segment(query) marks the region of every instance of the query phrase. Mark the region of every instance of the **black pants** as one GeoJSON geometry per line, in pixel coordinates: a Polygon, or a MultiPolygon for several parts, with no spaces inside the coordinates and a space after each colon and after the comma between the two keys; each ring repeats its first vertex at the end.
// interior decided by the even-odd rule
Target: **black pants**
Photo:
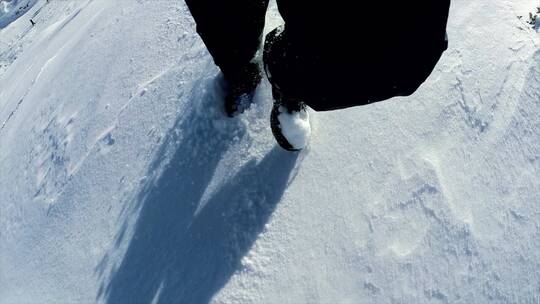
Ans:
{"type": "MultiPolygon", "coordinates": [[[[303,101],[318,112],[367,104],[397,96],[411,95],[429,76],[447,46],[446,29],[450,0],[381,1],[373,0],[369,3],[347,0],[317,1],[309,0],[278,0],[279,10],[285,21],[284,29],[272,32],[266,40],[264,59],[272,84],[285,96],[303,101]]],[[[197,25],[197,30],[226,78],[237,78],[249,64],[259,47],[261,39],[268,0],[186,0],[197,25]]]]}

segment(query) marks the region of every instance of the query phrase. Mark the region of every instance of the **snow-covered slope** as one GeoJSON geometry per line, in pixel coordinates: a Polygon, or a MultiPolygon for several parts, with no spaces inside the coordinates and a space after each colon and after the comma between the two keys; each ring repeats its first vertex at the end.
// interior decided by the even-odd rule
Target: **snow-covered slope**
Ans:
{"type": "MultiPolygon", "coordinates": [[[[284,152],[276,147],[269,129],[270,89],[265,81],[258,91],[255,105],[242,117],[229,119],[220,112],[221,91],[217,71],[197,34],[186,6],[182,1],[121,1],[97,0],[71,1],[39,0],[27,13],[0,30],[0,303],[15,303],[304,303],[539,303],[540,297],[540,60],[539,35],[521,17],[540,6],[537,0],[453,0],[449,28],[450,47],[431,77],[414,96],[329,113],[311,113],[314,134],[309,149],[298,154],[284,152]]],[[[270,13],[268,30],[280,22],[274,7],[270,13]]]]}
{"type": "Polygon", "coordinates": [[[33,7],[37,0],[0,0],[0,29],[5,27],[18,18],[22,16],[29,10],[33,7]]]}

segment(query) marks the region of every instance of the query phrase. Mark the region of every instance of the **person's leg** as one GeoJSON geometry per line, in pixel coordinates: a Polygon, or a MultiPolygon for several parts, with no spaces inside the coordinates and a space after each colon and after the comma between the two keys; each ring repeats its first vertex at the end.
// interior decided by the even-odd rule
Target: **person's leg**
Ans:
{"type": "Polygon", "coordinates": [[[354,8],[355,3],[336,0],[333,4],[320,5],[303,0],[290,1],[286,0],[278,0],[279,9],[285,20],[285,29],[278,35],[274,32],[268,35],[265,47],[265,65],[274,87],[281,99],[302,101],[317,111],[325,111],[363,105],[397,96],[411,95],[427,78],[447,46],[445,39],[445,32],[450,0],[407,2],[396,2],[389,11],[387,4],[376,2],[362,4],[363,10],[359,11],[354,8]]]}
{"type": "Polygon", "coordinates": [[[265,16],[268,0],[185,0],[197,25],[197,31],[206,45],[216,64],[221,70],[226,81],[226,94],[224,100],[224,110],[231,117],[245,110],[252,102],[253,93],[261,79],[260,67],[252,61],[259,47],[264,26],[265,16]]]}
{"type": "Polygon", "coordinates": [[[376,1],[361,4],[361,10],[357,10],[358,3],[347,0],[337,0],[321,3],[308,0],[278,0],[279,10],[285,22],[284,27],[267,34],[264,51],[265,70],[272,85],[274,104],[270,119],[272,131],[279,145],[287,150],[296,151],[306,146],[310,131],[309,118],[306,105],[317,111],[327,111],[368,104],[398,96],[410,95],[426,80],[447,45],[444,37],[450,0],[394,1],[390,6],[387,2],[376,1]]]}
{"type": "Polygon", "coordinates": [[[270,117],[270,124],[272,132],[277,142],[283,149],[291,151],[298,151],[303,149],[307,144],[311,130],[309,122],[309,115],[303,101],[305,96],[301,94],[303,90],[298,90],[304,81],[304,79],[296,79],[296,81],[287,81],[288,79],[292,80],[292,75],[301,75],[298,70],[307,65],[301,63],[305,56],[300,57],[288,43],[287,34],[282,27],[272,31],[266,37],[263,59],[268,78],[272,86],[272,93],[274,101],[270,117]]]}
{"type": "Polygon", "coordinates": [[[266,11],[268,0],[185,0],[197,25],[197,31],[203,40],[215,62],[220,68],[227,80],[232,81],[243,78],[254,73],[254,66],[250,63],[258,49],[264,25],[266,11]]]}

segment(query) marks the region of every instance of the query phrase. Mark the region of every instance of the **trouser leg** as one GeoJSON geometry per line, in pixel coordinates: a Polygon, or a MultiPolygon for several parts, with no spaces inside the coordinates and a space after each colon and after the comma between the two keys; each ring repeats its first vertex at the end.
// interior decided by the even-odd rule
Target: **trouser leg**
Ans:
{"type": "Polygon", "coordinates": [[[275,31],[267,36],[264,58],[267,71],[276,90],[287,99],[302,101],[317,111],[324,111],[363,105],[397,96],[411,95],[428,77],[447,46],[444,36],[450,0],[424,1],[412,4],[407,2],[395,2],[400,8],[391,10],[389,20],[394,20],[399,16],[407,16],[399,26],[389,22],[381,22],[376,12],[382,12],[383,4],[364,5],[364,10],[359,12],[352,7],[354,2],[337,2],[341,5],[323,6],[307,0],[278,0],[279,9],[285,21],[284,31],[275,31]]]}
{"type": "Polygon", "coordinates": [[[266,8],[268,4],[268,0],[185,0],[197,24],[197,31],[207,47],[215,62],[220,68],[227,79],[232,80],[242,77],[242,74],[249,70],[250,63],[258,49],[264,26],[266,8]]]}

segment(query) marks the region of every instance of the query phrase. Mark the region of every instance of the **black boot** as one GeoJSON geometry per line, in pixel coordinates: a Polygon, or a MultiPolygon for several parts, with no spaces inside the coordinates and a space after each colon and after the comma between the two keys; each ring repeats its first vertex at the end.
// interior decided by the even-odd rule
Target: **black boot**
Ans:
{"type": "MultiPolygon", "coordinates": [[[[272,93],[274,102],[270,118],[270,123],[272,132],[278,144],[284,149],[290,151],[298,151],[304,148],[307,144],[311,130],[309,122],[309,116],[306,105],[300,98],[294,97],[295,94],[283,92],[272,76],[270,67],[284,67],[280,65],[286,55],[282,48],[284,42],[282,34],[283,27],[279,27],[269,33],[266,38],[263,56],[265,71],[269,81],[272,86],[272,93]]],[[[285,70],[280,68],[276,69],[281,76],[285,70]]]]}
{"type": "Polygon", "coordinates": [[[233,117],[239,113],[242,113],[249,108],[253,100],[253,96],[257,87],[261,80],[261,72],[259,67],[256,63],[251,63],[243,69],[234,76],[224,75],[227,82],[227,89],[224,106],[226,112],[229,117],[233,117]]]}
{"type": "Polygon", "coordinates": [[[287,99],[280,93],[278,89],[274,87],[272,91],[273,91],[274,102],[270,118],[270,123],[272,132],[278,144],[284,149],[290,151],[300,151],[307,145],[311,131],[309,119],[309,115],[307,111],[307,106],[302,101],[291,99],[287,99]]]}

